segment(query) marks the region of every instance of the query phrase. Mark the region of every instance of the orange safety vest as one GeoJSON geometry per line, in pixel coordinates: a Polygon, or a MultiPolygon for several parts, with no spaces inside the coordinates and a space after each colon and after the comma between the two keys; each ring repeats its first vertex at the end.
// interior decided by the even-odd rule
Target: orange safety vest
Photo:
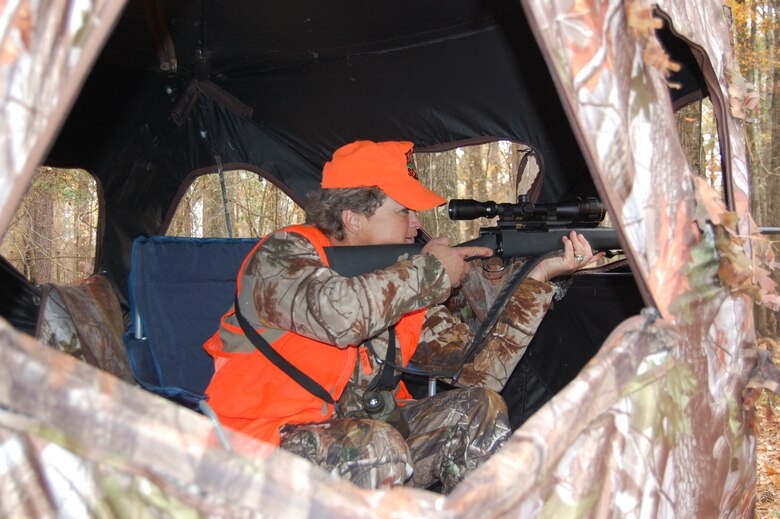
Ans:
{"type": "MultiPolygon", "coordinates": [[[[294,423],[319,422],[329,419],[333,413],[333,406],[314,396],[296,382],[253,347],[252,353],[224,352],[220,332],[223,328],[233,333],[244,335],[240,327],[229,323],[226,318],[235,313],[233,307],[221,318],[221,327],[203,346],[215,360],[216,371],[206,391],[210,404],[224,425],[265,441],[278,445],[280,441],[279,430],[282,425],[294,423]]],[[[287,331],[272,343],[272,347],[291,363],[330,392],[337,402],[354,370],[359,350],[364,368],[368,365],[365,347],[350,346],[341,348],[287,331]]],[[[404,315],[396,324],[396,334],[405,366],[418,346],[426,309],[421,309],[404,315]]],[[[313,244],[323,262],[328,265],[323,247],[331,245],[329,239],[314,226],[296,225],[282,230],[301,234],[313,244]]],[[[263,240],[261,240],[243,262],[237,280],[239,294],[244,268],[263,240]]],[[[401,382],[396,396],[399,400],[412,398],[401,382]]]]}

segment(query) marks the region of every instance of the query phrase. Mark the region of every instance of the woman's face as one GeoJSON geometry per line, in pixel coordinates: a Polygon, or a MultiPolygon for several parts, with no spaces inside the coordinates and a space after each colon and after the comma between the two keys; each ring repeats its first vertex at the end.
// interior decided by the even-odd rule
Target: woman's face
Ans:
{"type": "Polygon", "coordinates": [[[372,216],[357,215],[360,224],[359,229],[351,243],[353,245],[403,244],[408,243],[413,243],[421,224],[420,219],[416,212],[403,206],[388,196],[372,216]]]}

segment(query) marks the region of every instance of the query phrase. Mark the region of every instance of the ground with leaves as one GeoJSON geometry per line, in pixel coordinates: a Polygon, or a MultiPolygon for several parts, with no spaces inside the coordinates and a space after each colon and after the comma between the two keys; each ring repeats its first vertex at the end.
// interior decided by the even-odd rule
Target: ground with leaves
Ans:
{"type": "MultiPolygon", "coordinates": [[[[775,519],[780,518],[780,397],[771,398],[765,393],[756,403],[757,416],[756,424],[757,446],[757,493],[755,519],[775,519]]],[[[780,367],[780,339],[762,339],[758,344],[772,353],[776,364],[780,367]]]]}

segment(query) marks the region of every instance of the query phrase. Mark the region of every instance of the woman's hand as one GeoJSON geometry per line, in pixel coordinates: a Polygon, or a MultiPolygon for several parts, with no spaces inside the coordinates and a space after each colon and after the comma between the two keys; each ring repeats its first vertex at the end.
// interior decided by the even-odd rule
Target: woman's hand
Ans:
{"type": "Polygon", "coordinates": [[[567,238],[565,235],[562,239],[564,247],[563,254],[559,256],[547,258],[538,264],[528,276],[539,281],[546,282],[558,276],[570,274],[586,266],[595,262],[604,257],[605,253],[601,252],[594,254],[589,243],[586,238],[582,235],[572,231],[567,238]]]}
{"type": "Polygon", "coordinates": [[[452,287],[458,287],[471,269],[470,263],[466,262],[466,258],[475,257],[489,257],[494,253],[490,248],[478,246],[460,247],[450,247],[447,237],[439,237],[430,240],[422,249],[422,253],[432,254],[442,263],[449,278],[452,287]]]}

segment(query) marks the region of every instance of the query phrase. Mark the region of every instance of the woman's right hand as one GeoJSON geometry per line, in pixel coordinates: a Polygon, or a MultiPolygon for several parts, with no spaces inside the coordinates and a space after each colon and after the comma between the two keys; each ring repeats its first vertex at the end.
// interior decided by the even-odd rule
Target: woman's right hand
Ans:
{"type": "Polygon", "coordinates": [[[474,257],[489,257],[494,253],[490,248],[477,246],[459,247],[453,247],[449,245],[449,241],[447,237],[439,237],[431,240],[423,247],[422,252],[430,254],[437,258],[443,265],[448,276],[452,287],[458,287],[471,269],[470,264],[464,259],[474,257]]]}

